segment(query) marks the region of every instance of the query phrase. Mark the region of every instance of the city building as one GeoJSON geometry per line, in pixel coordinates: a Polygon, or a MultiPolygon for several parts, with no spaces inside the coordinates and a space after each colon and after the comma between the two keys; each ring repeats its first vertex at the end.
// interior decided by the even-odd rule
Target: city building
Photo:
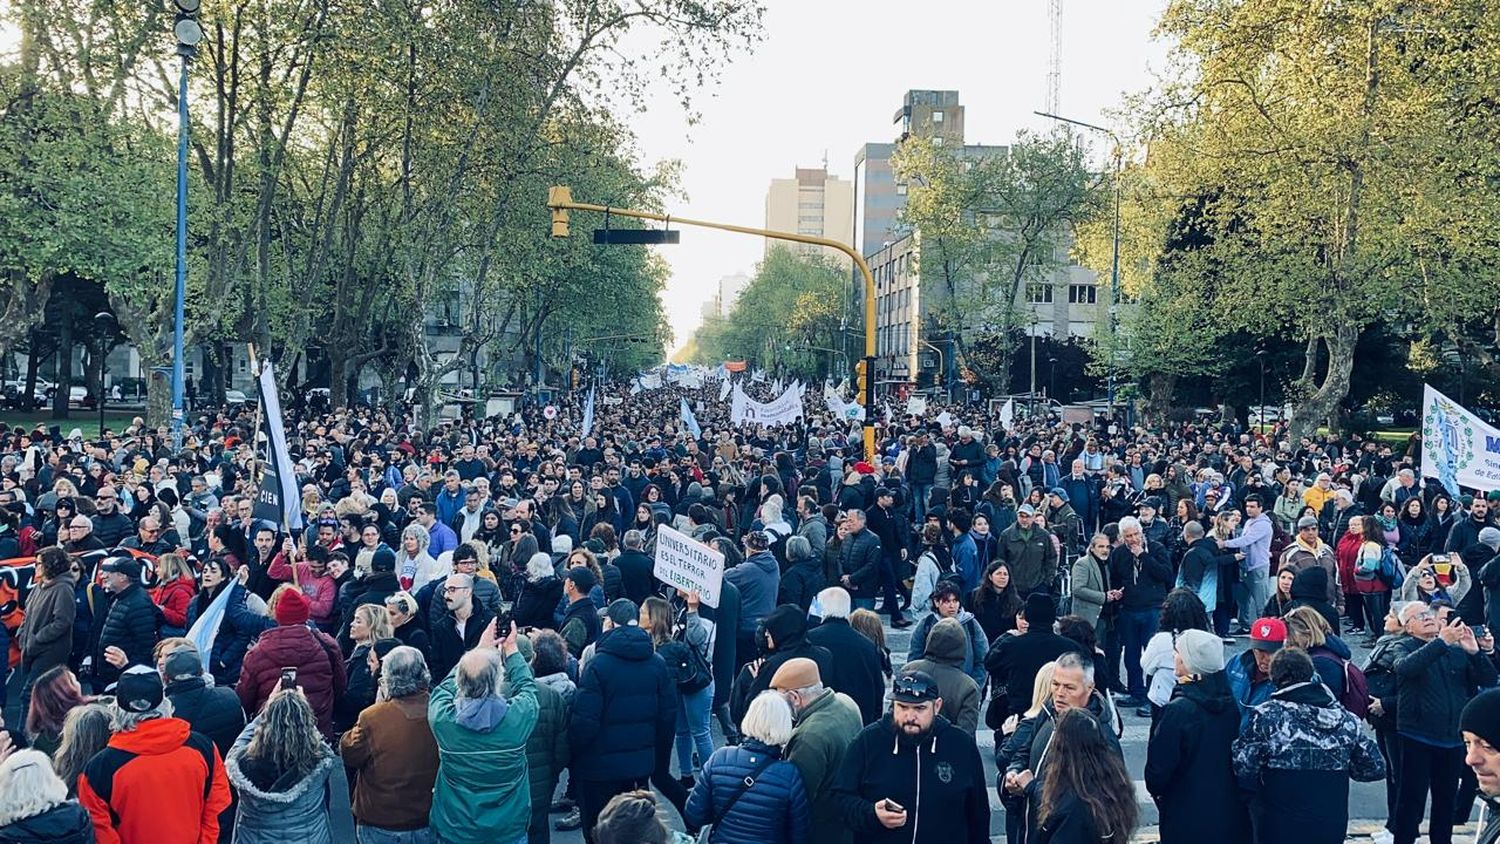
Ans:
{"type": "MultiPolygon", "coordinates": [[[[789,232],[819,237],[852,245],[853,219],[853,184],[829,173],[826,168],[799,168],[792,179],[773,179],[767,193],[765,203],[765,229],[789,232]]],[[[822,252],[842,262],[848,260],[844,254],[834,249],[767,239],[765,245],[767,255],[773,248],[779,246],[806,253],[822,252]]]]}

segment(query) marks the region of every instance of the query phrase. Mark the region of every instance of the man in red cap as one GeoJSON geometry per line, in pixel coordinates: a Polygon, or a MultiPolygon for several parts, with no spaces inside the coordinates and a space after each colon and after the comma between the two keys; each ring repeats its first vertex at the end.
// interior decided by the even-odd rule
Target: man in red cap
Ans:
{"type": "Polygon", "coordinates": [[[258,641],[245,655],[236,689],[247,716],[254,718],[282,681],[302,688],[318,719],[320,730],[331,739],[334,735],[331,718],[334,701],[344,694],[348,681],[338,644],[328,635],[309,626],[311,604],[301,592],[290,586],[282,586],[272,598],[273,614],[278,626],[263,633],[258,641]]]}
{"type": "Polygon", "coordinates": [[[1251,625],[1249,649],[1232,660],[1227,667],[1230,685],[1240,709],[1242,731],[1248,724],[1250,709],[1269,699],[1274,688],[1270,678],[1269,668],[1272,656],[1283,647],[1287,634],[1286,625],[1280,618],[1259,618],[1251,625]]]}

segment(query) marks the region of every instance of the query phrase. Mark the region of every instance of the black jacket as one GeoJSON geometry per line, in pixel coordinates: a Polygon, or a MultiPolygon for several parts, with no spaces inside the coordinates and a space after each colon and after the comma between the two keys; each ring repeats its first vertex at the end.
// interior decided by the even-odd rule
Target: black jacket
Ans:
{"type": "Polygon", "coordinates": [[[200,733],[212,740],[222,756],[226,755],[244,728],[246,721],[241,702],[232,688],[219,686],[208,687],[203,679],[175,680],[164,689],[173,706],[173,717],[180,718],[188,722],[193,731],[200,733]]]}
{"type": "Polygon", "coordinates": [[[828,585],[825,580],[823,561],[818,555],[808,559],[795,562],[781,576],[778,593],[778,604],[794,604],[806,612],[819,592],[828,585]]]}
{"type": "Polygon", "coordinates": [[[909,482],[914,485],[930,485],[934,483],[937,471],[936,447],[930,443],[924,446],[913,446],[910,450],[906,471],[906,475],[909,482]]]}
{"type": "Polygon", "coordinates": [[[645,780],[654,770],[658,741],[670,741],[675,734],[678,691],[664,661],[655,654],[650,637],[640,627],[628,626],[609,630],[599,638],[592,658],[586,663],[573,704],[570,728],[570,746],[579,750],[573,761],[573,774],[586,781],[645,780]]]}
{"type": "Polygon", "coordinates": [[[446,608],[436,616],[430,635],[432,652],[429,661],[432,676],[446,678],[465,652],[477,646],[482,633],[495,617],[482,606],[475,604],[471,616],[466,625],[463,637],[460,641],[454,618],[446,608]]]}
{"type": "Polygon", "coordinates": [[[839,547],[840,571],[850,578],[850,592],[852,597],[861,598],[873,597],[878,591],[882,549],[880,539],[867,527],[858,533],[843,540],[839,547]]]}
{"type": "Polygon", "coordinates": [[[0,844],[92,844],[95,840],[92,823],[88,812],[75,800],[69,800],[40,814],[14,821],[0,828],[0,844]]]}
{"type": "Polygon", "coordinates": [[[726,579],[721,585],[719,605],[716,609],[716,631],[722,631],[715,634],[712,659],[715,688],[713,703],[715,708],[728,702],[731,695],[737,660],[738,644],[737,628],[740,614],[740,594],[738,588],[726,579]]]}
{"type": "Polygon", "coordinates": [[[834,782],[834,793],[842,806],[845,823],[854,831],[854,840],[876,844],[989,844],[988,790],[983,766],[975,740],[940,716],[935,716],[931,732],[918,743],[910,743],[900,738],[889,714],[864,728],[850,745],[834,782]],[[886,829],[875,817],[874,802],[889,798],[907,809],[907,825],[893,830],[886,829]]]}
{"type": "Polygon", "coordinates": [[[806,635],[812,645],[823,647],[834,656],[826,674],[821,677],[826,686],[849,696],[859,708],[862,722],[867,725],[879,719],[882,713],[885,687],[882,656],[874,644],[850,625],[846,618],[826,618],[806,635]]]}
{"type": "Polygon", "coordinates": [[[512,616],[518,628],[530,627],[540,629],[551,629],[555,627],[554,611],[563,594],[563,581],[557,577],[549,575],[538,580],[527,579],[521,588],[521,592],[514,605],[512,616]]]}
{"type": "Polygon", "coordinates": [[[619,572],[623,595],[639,605],[649,596],[657,594],[658,582],[653,573],[654,563],[652,559],[641,551],[625,550],[613,561],[619,572]]]}
{"type": "Polygon", "coordinates": [[[118,678],[120,670],[110,665],[103,657],[105,649],[111,646],[118,647],[127,655],[128,665],[154,666],[153,653],[160,622],[160,613],[143,586],[132,582],[124,591],[112,596],[100,630],[93,656],[96,681],[101,683],[112,682],[118,678]]]}
{"type": "Polygon", "coordinates": [[[1148,543],[1145,552],[1137,559],[1129,547],[1122,544],[1112,551],[1109,558],[1111,583],[1122,589],[1121,609],[1128,611],[1153,610],[1160,608],[1168,591],[1172,588],[1173,574],[1164,546],[1148,543]]]}
{"type": "Polygon", "coordinates": [[[1043,665],[1054,660],[1064,653],[1083,650],[1077,643],[1049,630],[1033,629],[1023,635],[1004,637],[986,654],[984,664],[995,689],[1004,688],[1008,698],[1007,713],[1024,713],[1031,705],[1033,687],[1037,673],[1043,665]]]}
{"type": "Polygon", "coordinates": [[[1290,592],[1292,600],[1289,610],[1304,606],[1314,608],[1328,623],[1335,634],[1340,633],[1339,615],[1337,610],[1328,600],[1328,572],[1320,566],[1313,566],[1296,573],[1290,592]]]}
{"type": "Polygon", "coordinates": [[[789,604],[777,608],[765,618],[762,628],[774,643],[774,649],[766,654],[763,663],[752,673],[750,664],[743,666],[735,678],[730,701],[730,710],[734,723],[739,723],[743,718],[753,697],[770,688],[770,682],[777,669],[788,660],[799,657],[812,659],[817,665],[826,685],[834,671],[832,654],[829,650],[811,643],[808,639],[807,619],[800,609],[789,604]]]}
{"type": "Polygon", "coordinates": [[[108,516],[97,514],[91,517],[93,525],[92,536],[98,539],[104,548],[109,549],[115,548],[126,538],[135,533],[135,527],[127,516],[117,510],[108,516]]]}
{"type": "Polygon", "coordinates": [[[1159,809],[1162,840],[1168,842],[1222,841],[1226,844],[1243,844],[1248,841],[1249,820],[1233,775],[1231,746],[1239,731],[1239,712],[1224,671],[1176,686],[1171,700],[1164,709],[1149,742],[1144,774],[1146,785],[1159,809]]]}
{"type": "Polygon", "coordinates": [[[1481,653],[1470,655],[1459,646],[1450,646],[1438,638],[1427,643],[1413,637],[1399,643],[1400,650],[1393,661],[1398,691],[1398,731],[1430,741],[1455,745],[1461,741],[1458,727],[1460,712],[1479,689],[1495,685],[1498,674],[1491,660],[1481,653]]]}

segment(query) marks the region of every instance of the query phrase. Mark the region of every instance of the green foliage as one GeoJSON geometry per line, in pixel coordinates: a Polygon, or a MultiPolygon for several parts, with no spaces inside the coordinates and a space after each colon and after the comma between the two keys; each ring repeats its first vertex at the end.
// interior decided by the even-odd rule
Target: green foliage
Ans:
{"type": "Polygon", "coordinates": [[[697,353],[692,362],[715,364],[728,360],[747,360],[753,367],[771,369],[779,366],[810,381],[830,371],[830,356],[836,361],[832,368],[837,376],[843,361],[826,349],[845,352],[843,326],[850,301],[851,280],[844,265],[822,255],[776,245],[758,266],[755,275],[739,296],[727,318],[709,318],[698,331],[693,340],[697,353]]]}

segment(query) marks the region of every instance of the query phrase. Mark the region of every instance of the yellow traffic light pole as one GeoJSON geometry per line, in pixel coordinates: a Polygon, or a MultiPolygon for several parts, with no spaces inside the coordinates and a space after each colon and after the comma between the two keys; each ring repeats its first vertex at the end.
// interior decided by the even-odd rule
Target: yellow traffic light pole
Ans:
{"type": "Polygon", "coordinates": [[[838,241],[819,237],[673,216],[658,213],[575,202],[568,186],[554,186],[549,189],[548,205],[552,212],[552,237],[567,237],[569,233],[569,211],[583,211],[711,229],[831,248],[849,256],[861,273],[864,283],[865,353],[857,370],[860,384],[861,401],[865,409],[863,428],[863,448],[866,459],[873,461],[876,457],[874,420],[875,413],[873,367],[876,351],[876,287],[870,268],[858,251],[838,241]]]}

